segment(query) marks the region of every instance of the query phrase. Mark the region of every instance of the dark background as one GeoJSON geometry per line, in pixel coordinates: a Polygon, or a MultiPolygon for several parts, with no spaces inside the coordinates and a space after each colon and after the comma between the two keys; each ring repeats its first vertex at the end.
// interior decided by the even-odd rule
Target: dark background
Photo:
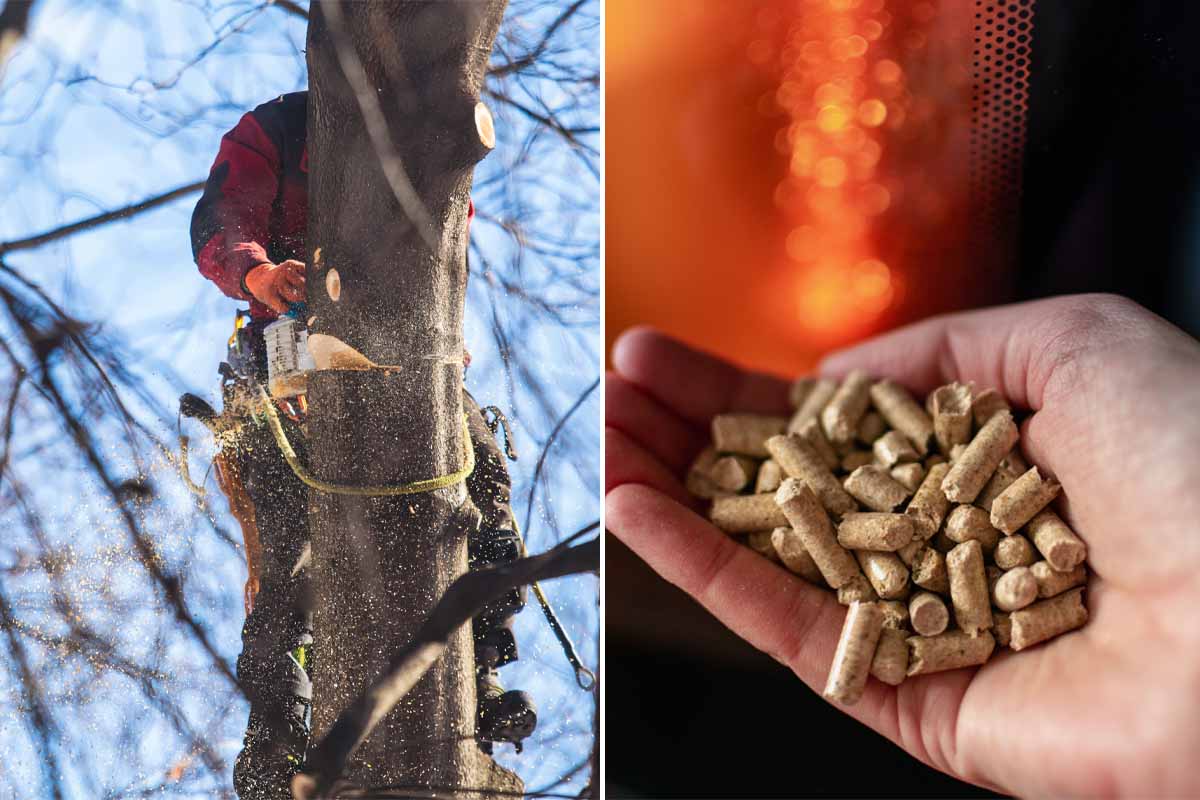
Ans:
{"type": "MultiPolygon", "coordinates": [[[[1019,239],[1018,292],[1014,300],[1064,293],[1104,291],[1126,295],[1197,336],[1200,332],[1200,157],[1200,3],[1108,0],[1042,0],[1036,7],[1019,239]]],[[[825,703],[784,668],[739,641],[681,593],[655,577],[613,537],[606,538],[607,571],[622,578],[607,582],[606,771],[609,796],[770,797],[796,796],[985,797],[994,795],[931,770],[825,703]]]]}

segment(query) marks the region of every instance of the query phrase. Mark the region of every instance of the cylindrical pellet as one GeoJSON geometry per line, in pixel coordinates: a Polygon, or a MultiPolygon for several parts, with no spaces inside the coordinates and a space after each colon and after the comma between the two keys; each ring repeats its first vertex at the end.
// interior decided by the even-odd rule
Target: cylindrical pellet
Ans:
{"type": "Polygon", "coordinates": [[[762,459],[769,456],[764,444],[770,437],[783,433],[788,421],[782,417],[744,413],[717,414],[713,419],[711,425],[713,445],[718,452],[744,455],[762,459]]]}
{"type": "Polygon", "coordinates": [[[1082,587],[1050,599],[1044,600],[1026,608],[1011,614],[1011,648],[1015,651],[1021,650],[1080,627],[1088,620],[1088,612],[1082,601],[1082,587]]]}
{"type": "Polygon", "coordinates": [[[1018,567],[1026,567],[1032,565],[1037,559],[1033,546],[1025,537],[1019,534],[1003,537],[998,543],[994,552],[994,560],[997,566],[1003,569],[1008,570],[1018,567]]]}
{"type": "Polygon", "coordinates": [[[865,576],[857,574],[847,584],[837,589],[837,599],[839,604],[847,606],[855,602],[870,602],[878,600],[878,596],[865,576]]]}
{"type": "Polygon", "coordinates": [[[909,634],[906,630],[884,627],[877,644],[869,673],[882,682],[892,686],[897,686],[905,680],[908,663],[908,648],[907,639],[909,634]]]}
{"type": "Polygon", "coordinates": [[[930,470],[935,465],[948,463],[948,458],[944,455],[940,453],[936,453],[925,458],[923,462],[926,470],[930,470]]]}
{"type": "Polygon", "coordinates": [[[819,415],[836,391],[838,385],[835,381],[827,379],[820,379],[814,385],[802,403],[790,419],[787,430],[790,434],[795,432],[808,420],[819,420],[819,415]]]}
{"type": "Polygon", "coordinates": [[[910,493],[916,491],[920,486],[926,474],[924,466],[920,463],[905,463],[894,466],[889,473],[891,477],[906,488],[910,493]]]}
{"type": "Polygon", "coordinates": [[[878,604],[884,616],[884,629],[908,629],[909,619],[908,603],[900,600],[879,600],[878,604]]]}
{"type": "Polygon", "coordinates": [[[973,503],[990,512],[995,499],[1029,468],[1016,447],[1000,462],[995,471],[973,503]]]}
{"type": "Polygon", "coordinates": [[[1057,496],[1061,488],[1060,484],[1052,478],[1042,479],[1036,466],[1031,468],[1001,493],[994,501],[990,511],[991,524],[1008,535],[1014,533],[1041,511],[1057,496]]]}
{"type": "Polygon", "coordinates": [[[880,551],[896,551],[912,540],[913,528],[911,519],[903,514],[871,512],[852,512],[843,516],[837,527],[837,536],[840,544],[849,549],[880,551]]]}
{"type": "Polygon", "coordinates": [[[921,636],[935,636],[945,631],[949,623],[949,611],[944,602],[939,596],[927,591],[918,591],[909,599],[909,618],[912,629],[921,636]]]}
{"type": "Polygon", "coordinates": [[[872,445],[874,441],[888,431],[887,424],[877,412],[869,411],[862,416],[856,435],[859,442],[868,446],[872,445]]]}
{"type": "Polygon", "coordinates": [[[815,420],[810,420],[799,428],[795,433],[806,440],[818,454],[830,470],[836,469],[840,464],[841,459],[822,431],[819,423],[815,420]]]}
{"type": "Polygon", "coordinates": [[[757,462],[745,456],[730,455],[718,458],[713,464],[709,473],[714,483],[719,489],[730,492],[737,492],[746,487],[757,474],[757,462]]]}
{"type": "Polygon", "coordinates": [[[814,493],[807,484],[794,478],[787,478],[775,495],[775,500],[791,525],[800,536],[805,548],[813,559],[825,580],[834,589],[844,586],[861,573],[857,562],[849,552],[838,544],[830,519],[814,493]]]}
{"type": "Polygon", "coordinates": [[[754,531],[768,530],[787,524],[787,519],[770,494],[760,495],[733,495],[714,498],[710,514],[710,519],[714,526],[729,533],[748,533],[754,531]]]}
{"type": "Polygon", "coordinates": [[[860,467],[874,463],[874,454],[869,450],[864,450],[854,449],[845,454],[841,460],[840,466],[842,471],[847,472],[852,472],[860,467]]]}
{"type": "Polygon", "coordinates": [[[981,428],[997,413],[1011,411],[1009,404],[995,389],[989,388],[976,395],[972,403],[972,411],[977,429],[981,428]]]}
{"type": "Polygon", "coordinates": [[[944,452],[949,452],[954,445],[968,442],[971,437],[973,416],[971,390],[969,386],[955,382],[938,388],[929,395],[927,409],[933,420],[934,432],[939,448],[944,452]]]}
{"type": "Polygon", "coordinates": [[[685,479],[685,489],[694,496],[704,499],[709,499],[728,493],[716,486],[710,474],[712,467],[719,458],[714,447],[704,447],[689,467],[685,479]]]}
{"type": "Polygon", "coordinates": [[[799,409],[813,390],[816,384],[816,379],[809,376],[803,376],[794,380],[789,389],[789,405],[794,410],[799,409]]]}
{"type": "Polygon", "coordinates": [[[755,487],[755,493],[776,492],[785,475],[778,463],[772,459],[768,459],[760,465],[756,478],[755,487]]]}
{"type": "Polygon", "coordinates": [[[953,464],[960,459],[962,455],[966,452],[967,446],[966,444],[955,444],[949,451],[949,462],[953,464]]]}
{"type": "Polygon", "coordinates": [[[771,537],[771,541],[781,563],[790,571],[818,586],[826,586],[822,575],[814,560],[805,547],[799,534],[789,526],[783,526],[773,529],[771,537]]]}
{"type": "Polygon", "coordinates": [[[1047,562],[1056,570],[1066,572],[1071,570],[1084,562],[1087,554],[1086,544],[1051,510],[1047,509],[1034,516],[1029,522],[1026,529],[1028,537],[1047,562]]]}
{"type": "Polygon", "coordinates": [[[916,553],[910,566],[913,583],[926,590],[944,595],[949,595],[949,580],[946,564],[945,555],[932,547],[924,547],[916,553]]]}
{"type": "Polygon", "coordinates": [[[952,502],[969,503],[976,498],[999,464],[1017,441],[1019,434],[1011,415],[1002,412],[993,416],[975,436],[961,456],[953,464],[942,483],[943,491],[952,502]]]}
{"type": "Polygon", "coordinates": [[[1045,561],[1038,561],[1029,568],[1037,583],[1039,598],[1049,598],[1060,594],[1071,588],[1085,584],[1087,579],[1087,570],[1085,564],[1080,564],[1068,571],[1063,572],[1055,570],[1045,561]]]}
{"type": "Polygon", "coordinates": [[[780,559],[773,545],[771,529],[763,531],[756,531],[750,532],[746,539],[746,543],[748,547],[763,556],[774,562],[779,562],[780,559]]]}
{"type": "Polygon", "coordinates": [[[948,538],[958,544],[972,539],[978,540],[986,553],[993,553],[1002,535],[991,525],[987,512],[973,505],[959,505],[951,511],[945,522],[944,530],[948,538]]]}
{"type": "Polygon", "coordinates": [[[774,436],[767,440],[767,449],[789,477],[802,480],[809,486],[820,500],[823,507],[836,516],[856,510],[857,505],[852,497],[846,492],[822,459],[809,442],[796,434],[784,436],[774,436]]]}
{"type": "Polygon", "coordinates": [[[993,596],[996,584],[1003,575],[1005,571],[993,564],[985,564],[985,573],[987,584],[989,598],[993,596]]]}
{"type": "Polygon", "coordinates": [[[855,438],[859,423],[870,405],[869,392],[871,380],[868,374],[861,370],[853,370],[845,377],[832,397],[821,413],[820,418],[822,428],[830,442],[837,443],[849,442],[855,438]]]}
{"type": "Polygon", "coordinates": [[[942,482],[950,467],[945,463],[939,463],[930,467],[927,474],[905,510],[905,514],[912,517],[914,522],[914,538],[931,539],[940,528],[950,507],[950,503],[942,490],[942,482]]]}
{"type": "Polygon", "coordinates": [[[972,539],[957,546],[946,555],[946,562],[952,603],[956,622],[959,628],[972,636],[988,629],[992,624],[988,586],[984,565],[982,549],[978,540],[972,539]]]}
{"type": "Polygon", "coordinates": [[[934,637],[909,637],[908,641],[910,652],[908,675],[912,676],[983,664],[988,660],[995,647],[995,639],[985,630],[981,635],[973,637],[961,630],[951,630],[934,637]]]}
{"type": "Polygon", "coordinates": [[[1000,610],[1011,612],[1024,608],[1034,602],[1038,596],[1038,583],[1029,567],[1017,567],[1003,573],[992,590],[993,601],[1000,610]]]}
{"type": "Polygon", "coordinates": [[[915,462],[919,460],[919,456],[907,438],[898,431],[892,430],[875,440],[872,449],[875,459],[881,466],[889,469],[899,463],[904,462],[915,462]]]}
{"type": "Polygon", "coordinates": [[[853,705],[861,698],[870,670],[877,644],[882,632],[883,614],[873,603],[852,603],[849,607],[832,663],[824,693],[825,698],[847,705],[853,705]]]}
{"type": "Polygon", "coordinates": [[[1011,639],[1011,614],[999,611],[993,611],[993,625],[992,632],[995,638],[997,645],[1001,647],[1009,647],[1011,639]]]}
{"type": "Polygon", "coordinates": [[[865,465],[853,471],[843,482],[846,491],[854,498],[870,509],[880,512],[891,512],[908,498],[909,492],[905,487],[897,482],[883,469],[874,465],[865,465]]]}
{"type": "Polygon", "coordinates": [[[944,530],[938,532],[930,542],[930,546],[945,554],[954,548],[958,543],[948,537],[944,530]]]}
{"type": "Polygon", "coordinates": [[[879,597],[883,599],[893,599],[906,596],[909,590],[908,570],[900,559],[893,553],[858,550],[854,552],[864,574],[879,597]]]}
{"type": "Polygon", "coordinates": [[[907,437],[919,454],[923,456],[928,453],[930,441],[934,433],[932,420],[905,388],[890,380],[883,380],[871,385],[870,395],[873,405],[890,426],[907,437]]]}
{"type": "Polygon", "coordinates": [[[896,551],[897,554],[905,564],[911,567],[918,552],[926,546],[926,542],[915,536],[910,542],[896,551]]]}

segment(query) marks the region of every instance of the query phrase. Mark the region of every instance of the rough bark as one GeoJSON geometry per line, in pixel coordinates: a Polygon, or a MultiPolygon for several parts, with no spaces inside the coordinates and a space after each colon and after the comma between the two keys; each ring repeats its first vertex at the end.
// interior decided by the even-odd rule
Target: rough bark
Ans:
{"type": "MultiPolygon", "coordinates": [[[[486,153],[475,123],[475,106],[505,1],[333,3],[313,4],[308,39],[310,89],[308,113],[309,213],[307,298],[311,333],[333,336],[387,369],[317,371],[309,381],[309,447],[313,471],[324,480],[361,485],[397,484],[452,472],[462,466],[462,326],[466,276],[467,214],[473,167],[486,153]],[[327,290],[329,271],[337,270],[341,289],[336,301],[327,290]],[[406,198],[397,180],[410,182],[411,197],[406,198]]],[[[402,497],[362,497],[311,492],[309,513],[315,592],[314,738],[323,736],[340,713],[386,666],[389,652],[412,637],[455,578],[466,571],[466,533],[475,520],[462,484],[433,492],[402,497]]],[[[472,643],[466,627],[451,637],[446,652],[354,755],[345,776],[353,784],[491,788],[519,792],[520,782],[481,753],[474,741],[475,697],[472,643]]]]}

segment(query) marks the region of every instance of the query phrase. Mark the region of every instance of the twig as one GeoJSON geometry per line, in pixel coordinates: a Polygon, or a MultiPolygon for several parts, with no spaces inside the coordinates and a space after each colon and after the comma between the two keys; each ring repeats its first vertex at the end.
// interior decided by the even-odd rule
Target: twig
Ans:
{"type": "Polygon", "coordinates": [[[133,204],[74,222],[26,238],[0,243],[0,255],[21,250],[32,249],[111,222],[128,218],[163,205],[181,197],[203,189],[205,180],[184,185],[133,204]]]}
{"type": "Polygon", "coordinates": [[[379,723],[443,654],[453,633],[475,615],[492,599],[520,585],[599,569],[599,537],[582,544],[568,547],[568,542],[600,526],[597,521],[560,545],[540,555],[519,559],[511,563],[470,572],[458,578],[449,588],[419,629],[411,642],[392,658],[385,672],[342,713],[308,759],[306,772],[293,779],[292,789],[295,800],[312,800],[323,795],[339,776],[351,755],[379,723]]]}
{"type": "Polygon", "coordinates": [[[590,395],[600,385],[598,376],[579,396],[568,410],[559,418],[547,439],[539,456],[531,482],[531,487],[522,531],[530,530],[532,510],[541,472],[553,444],[566,423],[590,395]]]}
{"type": "Polygon", "coordinates": [[[293,0],[268,0],[269,3],[289,12],[304,19],[309,19],[309,12],[293,0]]]}

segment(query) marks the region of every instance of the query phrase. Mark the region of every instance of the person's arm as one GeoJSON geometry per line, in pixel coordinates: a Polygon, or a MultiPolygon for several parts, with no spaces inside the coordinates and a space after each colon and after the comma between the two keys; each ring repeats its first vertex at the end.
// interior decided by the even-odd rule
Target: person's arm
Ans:
{"type": "Polygon", "coordinates": [[[256,297],[245,279],[251,270],[270,261],[265,248],[271,212],[278,189],[280,166],[278,148],[253,113],[246,113],[232,130],[223,137],[203,194],[193,214],[191,226],[193,253],[201,274],[213,282],[229,297],[248,301],[256,297]]]}

